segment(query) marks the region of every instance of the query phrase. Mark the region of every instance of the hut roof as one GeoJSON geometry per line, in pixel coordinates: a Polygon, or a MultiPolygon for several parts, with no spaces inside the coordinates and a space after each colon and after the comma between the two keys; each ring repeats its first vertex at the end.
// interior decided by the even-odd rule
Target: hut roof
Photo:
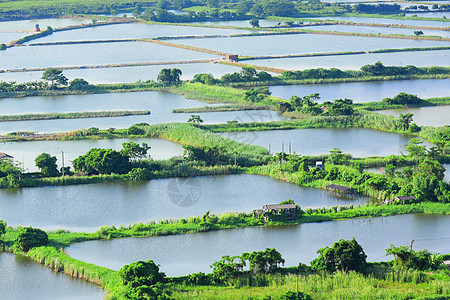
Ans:
{"type": "Polygon", "coordinates": [[[295,204],[274,204],[272,205],[264,205],[263,208],[264,209],[270,210],[275,209],[291,209],[296,208],[295,204]]]}
{"type": "Polygon", "coordinates": [[[0,159],[12,159],[13,157],[5,153],[1,152],[0,153],[0,159]]]}
{"type": "Polygon", "coordinates": [[[340,185],[332,184],[330,185],[329,185],[325,188],[332,189],[333,189],[341,191],[347,191],[352,189],[352,188],[340,185]]]}

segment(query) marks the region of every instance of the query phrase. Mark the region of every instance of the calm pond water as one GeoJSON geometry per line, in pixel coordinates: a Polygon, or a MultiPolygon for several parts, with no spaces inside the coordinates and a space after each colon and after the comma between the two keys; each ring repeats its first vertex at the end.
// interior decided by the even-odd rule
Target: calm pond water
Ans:
{"type": "MultiPolygon", "coordinates": [[[[180,108],[199,107],[211,104],[194,100],[189,100],[179,95],[161,92],[135,92],[131,93],[120,93],[89,95],[72,95],[56,97],[33,97],[0,99],[1,114],[13,114],[64,112],[114,110],[151,110],[151,115],[104,118],[70,119],[63,119],[15,122],[0,122],[0,134],[15,131],[35,131],[43,133],[68,131],[85,128],[96,127],[101,129],[114,128],[126,128],[134,124],[145,122],[151,124],[177,122],[186,122],[192,114],[188,113],[172,113],[173,109],[180,108]]],[[[198,113],[205,123],[223,123],[234,120],[241,122],[283,120],[287,119],[273,111],[257,110],[241,111],[198,113]]]]}
{"type": "MultiPolygon", "coordinates": [[[[289,152],[289,143],[291,143],[291,150],[303,155],[313,155],[328,154],[330,150],[334,147],[341,149],[344,153],[349,153],[354,157],[379,156],[385,156],[405,152],[405,148],[411,136],[403,134],[390,133],[368,129],[357,128],[337,129],[322,128],[318,129],[305,129],[281,130],[228,133],[222,133],[219,135],[241,142],[256,145],[268,148],[271,143],[271,153],[281,152],[282,148],[282,143],[284,143],[284,152],[289,152]]],[[[424,141],[424,146],[431,147],[430,143],[424,141]]]]}
{"type": "Polygon", "coordinates": [[[2,271],[2,276],[0,276],[0,292],[2,299],[15,300],[31,299],[42,300],[54,300],[74,299],[78,300],[103,299],[104,295],[104,291],[99,287],[93,284],[84,281],[80,279],[74,279],[62,273],[56,272],[25,257],[8,253],[0,252],[0,267],[2,271]]]}
{"type": "Polygon", "coordinates": [[[236,29],[226,29],[199,27],[181,26],[150,24],[132,23],[134,24],[119,24],[95,27],[74,30],[57,32],[51,35],[29,42],[32,43],[67,41],[96,40],[115,39],[140,38],[151,38],[167,36],[191,36],[214,35],[229,35],[237,33],[244,33],[249,32],[236,29]]]}
{"type": "Polygon", "coordinates": [[[377,113],[399,117],[400,114],[410,113],[414,114],[413,118],[413,122],[421,126],[439,126],[450,125],[450,106],[439,106],[437,107],[429,107],[415,108],[399,109],[385,110],[377,111],[377,113]]]}
{"type": "MultiPolygon", "coordinates": [[[[189,80],[193,79],[194,75],[202,73],[209,73],[218,78],[227,73],[239,72],[240,68],[234,66],[216,63],[193,63],[191,64],[179,64],[157,65],[131,67],[109,68],[87,69],[80,69],[64,70],[63,74],[70,80],[77,78],[83,78],[92,84],[107,83],[129,83],[139,81],[156,80],[159,73],[163,68],[177,68],[182,71],[181,80],[189,80]]],[[[10,72],[0,73],[0,81],[6,81],[27,82],[40,80],[44,71],[36,71],[32,72],[10,72]]]]}
{"type": "MultiPolygon", "coordinates": [[[[325,25],[321,26],[317,26],[305,27],[305,29],[325,31],[350,32],[363,33],[380,34],[378,33],[385,34],[393,34],[414,35],[414,31],[418,29],[394,28],[379,27],[361,26],[337,25],[325,25]]],[[[450,32],[441,30],[442,31],[432,30],[422,30],[424,35],[433,36],[450,37],[450,32]]]]}
{"type": "Polygon", "coordinates": [[[35,165],[34,159],[42,153],[47,153],[58,158],[57,164],[60,168],[62,164],[61,150],[64,152],[64,166],[70,166],[72,161],[79,156],[84,154],[93,148],[110,148],[116,150],[122,149],[122,143],[132,141],[140,144],[145,142],[152,148],[147,152],[154,160],[164,159],[168,159],[174,156],[182,155],[185,152],[182,146],[173,142],[161,139],[140,138],[138,139],[83,140],[73,141],[45,141],[23,142],[0,142],[0,151],[7,153],[15,158],[15,161],[23,163],[23,167],[29,172],[40,171],[35,165]]]}
{"type": "Polygon", "coordinates": [[[397,216],[306,224],[274,228],[252,228],[228,230],[213,232],[146,238],[124,239],[83,242],[69,247],[68,252],[74,258],[118,270],[124,265],[139,260],[153,259],[156,263],[161,265],[161,270],[170,276],[177,276],[197,272],[211,272],[209,265],[218,260],[224,255],[239,255],[243,252],[263,250],[268,247],[277,249],[286,261],[285,266],[294,266],[301,262],[308,264],[317,257],[317,249],[329,246],[340,239],[350,239],[354,237],[360,243],[368,257],[367,261],[375,261],[392,260],[393,256],[385,256],[385,249],[391,245],[409,245],[411,240],[415,239],[414,250],[426,248],[439,253],[448,253],[448,228],[450,224],[450,216],[432,215],[401,215],[397,216]]]}
{"type": "Polygon", "coordinates": [[[350,21],[354,22],[365,23],[393,24],[400,24],[414,26],[420,26],[441,27],[445,27],[450,26],[450,23],[446,21],[435,21],[413,20],[392,19],[378,18],[354,17],[315,17],[315,19],[324,19],[350,21]]]}
{"type": "Polygon", "coordinates": [[[447,18],[449,18],[450,14],[447,10],[446,12],[440,11],[442,12],[435,11],[437,12],[433,12],[415,13],[406,13],[406,16],[418,15],[416,16],[421,17],[438,18],[443,18],[444,16],[447,18]]]}
{"type": "Polygon", "coordinates": [[[173,61],[201,59],[209,59],[216,58],[219,56],[194,51],[160,45],[144,42],[126,42],[118,44],[114,43],[71,45],[33,46],[14,47],[0,52],[1,69],[17,69],[28,68],[51,67],[73,66],[94,65],[121,63],[146,62],[173,61]]]}
{"type": "Polygon", "coordinates": [[[417,95],[422,98],[443,97],[449,96],[449,91],[448,87],[450,83],[450,79],[431,79],[429,80],[412,80],[390,81],[366,82],[343,83],[329,84],[295,85],[274,86],[268,87],[273,96],[279,97],[285,99],[289,99],[294,95],[303,96],[315,93],[319,93],[321,97],[320,102],[331,100],[348,98],[360,103],[375,101],[380,101],[387,97],[393,97],[401,92],[417,95]]]}
{"type": "Polygon", "coordinates": [[[0,22],[0,32],[5,31],[27,31],[29,30],[34,31],[35,24],[39,24],[40,30],[45,30],[49,25],[53,28],[57,28],[64,27],[72,25],[84,24],[91,23],[91,20],[83,19],[56,18],[51,18],[47,19],[36,19],[13,21],[6,21],[0,22]]]}
{"type": "Polygon", "coordinates": [[[202,215],[208,210],[212,213],[219,213],[243,211],[248,212],[260,208],[265,204],[279,203],[284,200],[292,199],[303,208],[356,204],[364,204],[370,200],[365,197],[356,196],[349,200],[344,200],[325,190],[301,187],[264,176],[243,174],[239,175],[192,177],[185,179],[179,178],[165,179],[137,182],[117,182],[96,184],[0,190],[0,215],[10,226],[23,225],[49,229],[65,228],[78,231],[94,231],[102,225],[127,225],[134,222],[144,222],[169,218],[183,218],[202,215]]]}
{"type": "Polygon", "coordinates": [[[450,50],[441,50],[437,51],[406,52],[390,53],[378,53],[350,55],[308,57],[290,58],[274,59],[252,60],[247,61],[248,64],[273,67],[289,70],[301,70],[315,68],[338,68],[342,70],[359,70],[363,65],[370,64],[380,61],[387,66],[399,66],[414,65],[418,67],[443,66],[450,66],[450,50]]]}
{"type": "Polygon", "coordinates": [[[177,40],[176,43],[197,47],[205,48],[228,53],[235,53],[241,55],[282,55],[306,53],[327,52],[352,51],[364,51],[380,49],[393,48],[422,47],[449,46],[450,42],[419,40],[411,40],[368,37],[343,36],[316,34],[294,34],[292,35],[258,36],[232,37],[228,38],[198,39],[189,39],[177,40]]]}

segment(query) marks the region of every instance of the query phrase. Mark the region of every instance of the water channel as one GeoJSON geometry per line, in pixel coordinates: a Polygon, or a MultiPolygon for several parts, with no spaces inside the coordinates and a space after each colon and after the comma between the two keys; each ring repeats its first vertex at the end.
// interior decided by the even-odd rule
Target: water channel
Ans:
{"type": "Polygon", "coordinates": [[[312,207],[329,207],[339,205],[359,204],[363,205],[369,201],[367,197],[356,196],[349,199],[343,199],[325,190],[302,187],[263,176],[243,174],[244,175],[209,176],[165,179],[137,182],[115,182],[94,184],[14,189],[0,189],[0,216],[11,226],[23,225],[47,229],[65,228],[75,231],[85,231],[92,232],[104,225],[127,225],[134,222],[145,222],[169,218],[183,218],[202,215],[208,210],[212,213],[247,212],[260,208],[265,204],[275,204],[288,199],[292,199],[303,208],[312,207]]]}
{"type": "Polygon", "coordinates": [[[72,245],[68,249],[69,254],[77,259],[118,270],[124,265],[139,260],[153,259],[156,263],[161,265],[161,270],[170,276],[176,276],[199,272],[211,272],[209,265],[218,260],[224,255],[239,255],[243,252],[262,250],[266,248],[276,248],[286,261],[285,266],[296,266],[300,262],[309,264],[317,255],[317,249],[329,246],[340,239],[350,239],[354,237],[360,243],[368,257],[367,261],[377,261],[392,260],[392,256],[385,256],[385,250],[391,244],[398,245],[409,245],[410,241],[414,239],[414,250],[420,250],[424,248],[440,253],[448,253],[448,228],[450,224],[450,217],[441,215],[419,215],[403,215],[365,219],[356,219],[341,221],[306,224],[282,227],[268,227],[227,230],[212,232],[159,237],[92,241],[72,245]]]}

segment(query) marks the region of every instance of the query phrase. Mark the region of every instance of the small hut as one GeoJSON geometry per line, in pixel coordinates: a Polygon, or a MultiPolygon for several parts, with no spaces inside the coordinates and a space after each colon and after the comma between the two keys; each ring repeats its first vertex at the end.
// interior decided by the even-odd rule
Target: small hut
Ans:
{"type": "Polygon", "coordinates": [[[236,54],[226,54],[225,59],[227,60],[236,62],[239,61],[239,56],[236,54]]]}
{"type": "Polygon", "coordinates": [[[39,24],[35,24],[34,30],[36,31],[34,32],[40,32],[40,29],[39,24]]]}
{"type": "Polygon", "coordinates": [[[267,215],[270,213],[274,215],[278,215],[280,216],[285,215],[289,221],[290,220],[295,219],[296,215],[296,205],[291,203],[292,204],[282,204],[264,205],[262,211],[263,209],[265,219],[267,219],[267,215]]]}
{"type": "Polygon", "coordinates": [[[0,159],[3,160],[13,160],[14,158],[14,157],[2,152],[0,152],[0,159]]]}
{"type": "Polygon", "coordinates": [[[340,185],[335,184],[331,184],[326,187],[327,189],[335,191],[338,193],[346,194],[350,194],[354,192],[354,190],[353,188],[340,185]]]}

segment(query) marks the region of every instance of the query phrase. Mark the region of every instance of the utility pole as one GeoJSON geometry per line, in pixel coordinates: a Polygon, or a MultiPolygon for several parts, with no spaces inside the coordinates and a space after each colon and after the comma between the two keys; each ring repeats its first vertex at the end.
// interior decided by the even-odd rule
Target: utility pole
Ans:
{"type": "Polygon", "coordinates": [[[289,142],[289,154],[291,154],[291,142],[289,142]]]}
{"type": "Polygon", "coordinates": [[[269,148],[268,146],[269,154],[270,156],[271,154],[271,144],[269,141],[269,148]]]}
{"type": "Polygon", "coordinates": [[[411,240],[410,243],[410,248],[412,251],[413,244],[415,240],[411,240]]]}

